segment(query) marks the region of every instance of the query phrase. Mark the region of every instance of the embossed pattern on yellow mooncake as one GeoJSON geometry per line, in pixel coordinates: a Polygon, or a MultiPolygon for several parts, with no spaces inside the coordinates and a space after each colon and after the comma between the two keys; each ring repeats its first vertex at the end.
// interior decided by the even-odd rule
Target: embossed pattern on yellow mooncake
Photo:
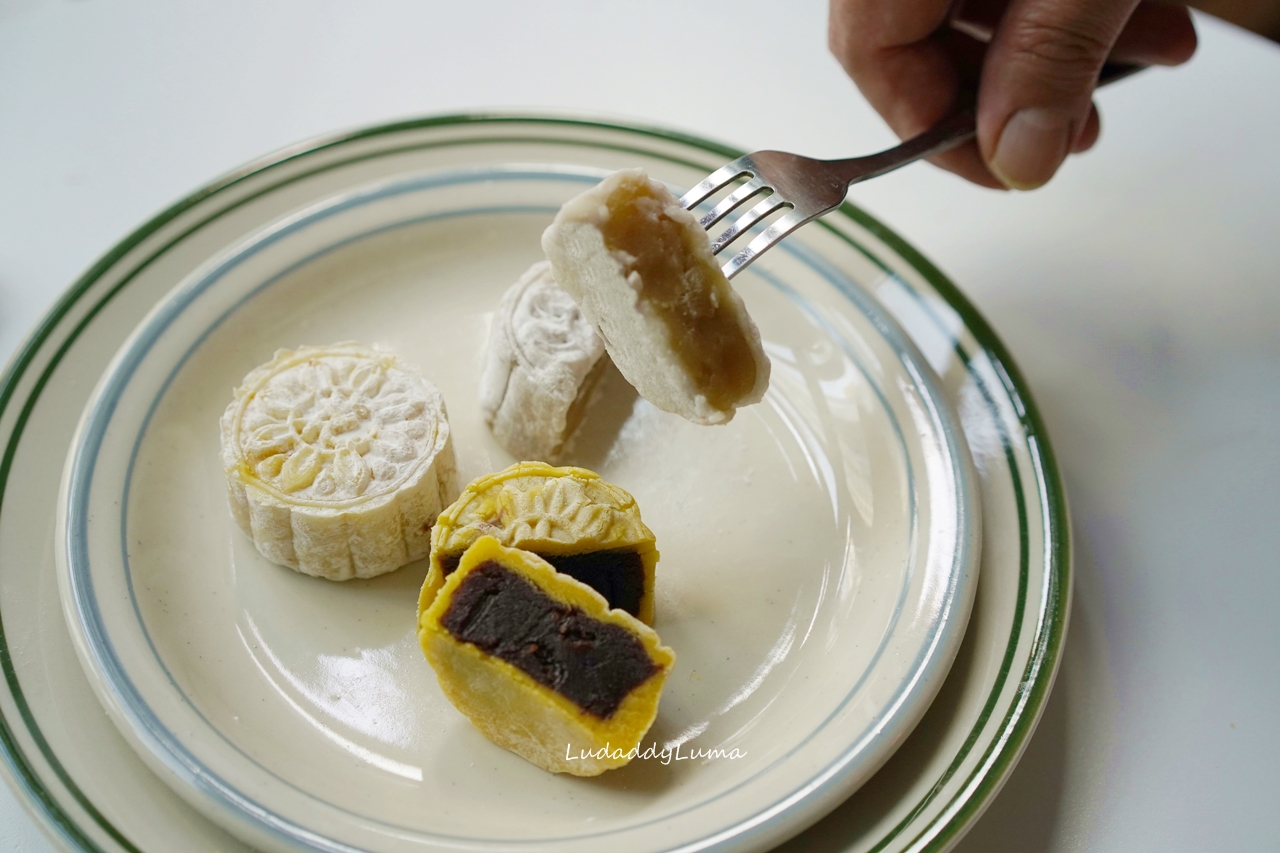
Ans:
{"type": "Polygon", "coordinates": [[[598,590],[613,607],[620,607],[647,624],[652,624],[654,571],[659,556],[651,530],[643,523],[634,498],[624,490],[601,479],[598,474],[582,468],[552,466],[539,462],[522,462],[473,481],[440,516],[432,532],[431,565],[420,596],[423,608],[429,605],[455,567],[462,553],[481,536],[492,535],[504,545],[530,551],[549,561],[559,571],[567,573],[598,590]]]}

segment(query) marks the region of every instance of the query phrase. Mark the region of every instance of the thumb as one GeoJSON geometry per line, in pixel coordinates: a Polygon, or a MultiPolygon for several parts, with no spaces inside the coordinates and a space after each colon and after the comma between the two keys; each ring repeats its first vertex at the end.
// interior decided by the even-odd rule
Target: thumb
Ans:
{"type": "Polygon", "coordinates": [[[1047,182],[1086,131],[1091,109],[1091,98],[1100,68],[1139,0],[1014,0],[1003,15],[984,61],[978,101],[978,144],[987,166],[1007,187],[1030,190],[1047,182]]]}

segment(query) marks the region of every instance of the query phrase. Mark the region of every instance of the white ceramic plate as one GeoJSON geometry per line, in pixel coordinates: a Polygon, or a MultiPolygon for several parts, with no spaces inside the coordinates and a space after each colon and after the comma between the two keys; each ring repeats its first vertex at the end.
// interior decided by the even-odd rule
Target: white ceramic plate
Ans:
{"type": "Polygon", "coordinates": [[[654,627],[679,656],[647,743],[657,755],[595,780],[549,775],[484,741],[444,699],[416,643],[415,601],[426,563],[370,583],[330,584],[275,567],[256,553],[228,516],[216,427],[233,385],[280,346],[356,339],[390,349],[422,368],[446,395],[463,483],[517,462],[495,444],[478,416],[479,368],[490,314],[508,285],[541,256],[539,236],[563,201],[601,180],[599,170],[529,164],[452,168],[378,183],[327,199],[269,227],[192,275],[154,310],[121,350],[91,400],[67,466],[64,603],[92,685],[121,730],[191,803],[251,843],[270,849],[406,851],[448,848],[546,850],[762,849],[833,807],[878,768],[924,712],[951,664],[970,612],[979,555],[978,492],[963,434],[922,358],[879,305],[797,240],[735,282],[758,324],[775,369],[766,399],[719,429],[701,428],[625,395],[589,410],[572,462],[632,491],[661,548],[654,627]],[[498,802],[507,817],[499,826],[484,819],[498,802]]]}
{"type": "MultiPolygon", "coordinates": [[[[69,293],[15,362],[5,383],[6,493],[39,500],[42,480],[23,466],[48,464],[104,359],[176,280],[186,285],[151,315],[110,373],[80,444],[69,531],[85,534],[67,585],[98,687],[144,754],[200,807],[266,843],[289,845],[300,826],[357,843],[454,843],[450,832],[522,849],[565,849],[565,838],[600,831],[645,850],[709,845],[761,847],[796,829],[857,785],[905,734],[937,682],[965,595],[911,585],[931,577],[963,589],[965,472],[943,400],[956,405],[978,462],[987,537],[977,611],[953,676],[919,732],[866,790],[796,842],[859,849],[938,848],[957,838],[1016,759],[1053,675],[1065,604],[1061,498],[1033,420],[988,331],[939,274],[859,212],[848,208],[740,283],[774,347],[775,396],[710,443],[640,404],[597,452],[600,469],[635,492],[664,546],[660,632],[683,656],[663,709],[661,738],[737,743],[746,759],[640,765],[614,785],[552,779],[487,745],[431,696],[431,675],[407,650],[396,621],[417,580],[410,570],[353,589],[321,584],[263,564],[233,534],[192,450],[209,446],[200,405],[216,413],[229,386],[292,331],[299,342],[355,337],[393,345],[441,382],[461,437],[464,476],[506,463],[467,410],[484,304],[536,255],[536,219],[587,170],[640,162],[678,186],[691,182],[730,154],[705,143],[648,131],[555,120],[448,118],[375,129],[258,163],[147,224],[69,293]],[[405,802],[444,797],[449,783],[491,786],[471,814],[501,809],[525,823],[403,823],[405,802]],[[718,610],[737,590],[760,593],[780,572],[751,560],[775,547],[797,529],[810,556],[764,601],[718,610]],[[445,284],[431,306],[452,321],[415,331],[406,311],[386,310],[434,281],[445,284]],[[698,483],[699,492],[722,497],[722,517],[672,497],[688,491],[687,469],[746,479],[698,483]],[[879,677],[872,645],[908,641],[928,653],[879,677]],[[849,560],[830,532],[855,529],[878,546],[849,560]],[[311,616],[335,612],[337,600],[358,611],[328,636],[311,616]],[[773,512],[743,516],[752,483],[766,483],[773,512]],[[252,725],[235,726],[247,696],[278,706],[252,725]],[[724,621],[725,664],[702,651],[715,618],[724,621]],[[286,212],[327,199],[257,242],[243,243],[286,212]],[[313,760],[325,772],[344,759],[351,778],[338,782],[302,771],[313,760]],[[396,226],[314,258],[315,250],[384,226],[396,226]],[[185,640],[230,659],[214,664],[182,650],[185,640]],[[350,800],[365,782],[397,802],[350,800]],[[916,346],[944,379],[939,390],[916,361],[916,346]],[[355,686],[353,696],[317,690],[324,682],[355,686]],[[529,799],[530,779],[561,798],[529,799]],[[474,216],[406,221],[470,207],[474,216]],[[937,601],[953,601],[952,618],[926,612],[937,601]],[[124,555],[121,532],[147,534],[124,555]],[[379,722],[368,708],[409,709],[379,722]],[[388,618],[353,635],[354,619],[388,618]],[[379,272],[352,298],[372,259],[379,272]],[[288,296],[306,290],[320,296],[301,305],[288,296]],[[476,245],[504,245],[477,262],[476,245]],[[706,562],[708,540],[727,562],[706,562]],[[94,568],[115,551],[115,572],[94,568]],[[896,593],[902,607],[876,603],[896,593]]],[[[16,779],[73,849],[172,849],[178,839],[233,843],[176,801],[157,812],[141,799],[167,797],[94,714],[46,609],[13,607],[5,594],[6,752],[16,779]]],[[[0,567],[26,600],[49,603],[48,569],[16,571],[9,555],[49,554],[9,500],[0,519],[0,567]]]]}

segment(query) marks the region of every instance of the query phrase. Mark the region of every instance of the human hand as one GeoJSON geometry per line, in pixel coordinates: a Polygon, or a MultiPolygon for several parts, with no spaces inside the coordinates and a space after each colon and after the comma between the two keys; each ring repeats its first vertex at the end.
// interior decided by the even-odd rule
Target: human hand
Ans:
{"type": "Polygon", "coordinates": [[[902,139],[919,134],[954,109],[964,88],[977,90],[977,140],[934,158],[933,162],[985,187],[1032,189],[1047,183],[1069,153],[1083,152],[1093,145],[1099,133],[1099,117],[1090,97],[1104,60],[1149,65],[1177,65],[1190,58],[1197,44],[1189,12],[1183,6],[1146,0],[865,0],[830,0],[830,49],[870,103],[902,139]]]}

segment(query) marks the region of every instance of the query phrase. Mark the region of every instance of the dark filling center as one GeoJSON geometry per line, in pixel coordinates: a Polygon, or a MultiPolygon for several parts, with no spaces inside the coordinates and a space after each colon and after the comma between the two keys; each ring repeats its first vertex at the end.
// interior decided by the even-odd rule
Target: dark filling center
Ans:
{"type": "MultiPolygon", "coordinates": [[[[550,555],[537,553],[558,571],[590,586],[606,598],[610,608],[621,609],[634,616],[639,616],[640,606],[644,591],[644,566],[640,554],[631,549],[624,548],[571,555],[550,555]]],[[[442,574],[447,577],[455,571],[461,559],[461,553],[441,555],[442,574]]]]}
{"type": "Polygon", "coordinates": [[[473,644],[486,653],[512,664],[541,684],[561,694],[587,712],[607,720],[630,692],[659,671],[641,641],[622,627],[590,617],[580,609],[553,599],[524,577],[494,561],[487,561],[471,571],[455,591],[441,623],[456,639],[473,644]]]}

